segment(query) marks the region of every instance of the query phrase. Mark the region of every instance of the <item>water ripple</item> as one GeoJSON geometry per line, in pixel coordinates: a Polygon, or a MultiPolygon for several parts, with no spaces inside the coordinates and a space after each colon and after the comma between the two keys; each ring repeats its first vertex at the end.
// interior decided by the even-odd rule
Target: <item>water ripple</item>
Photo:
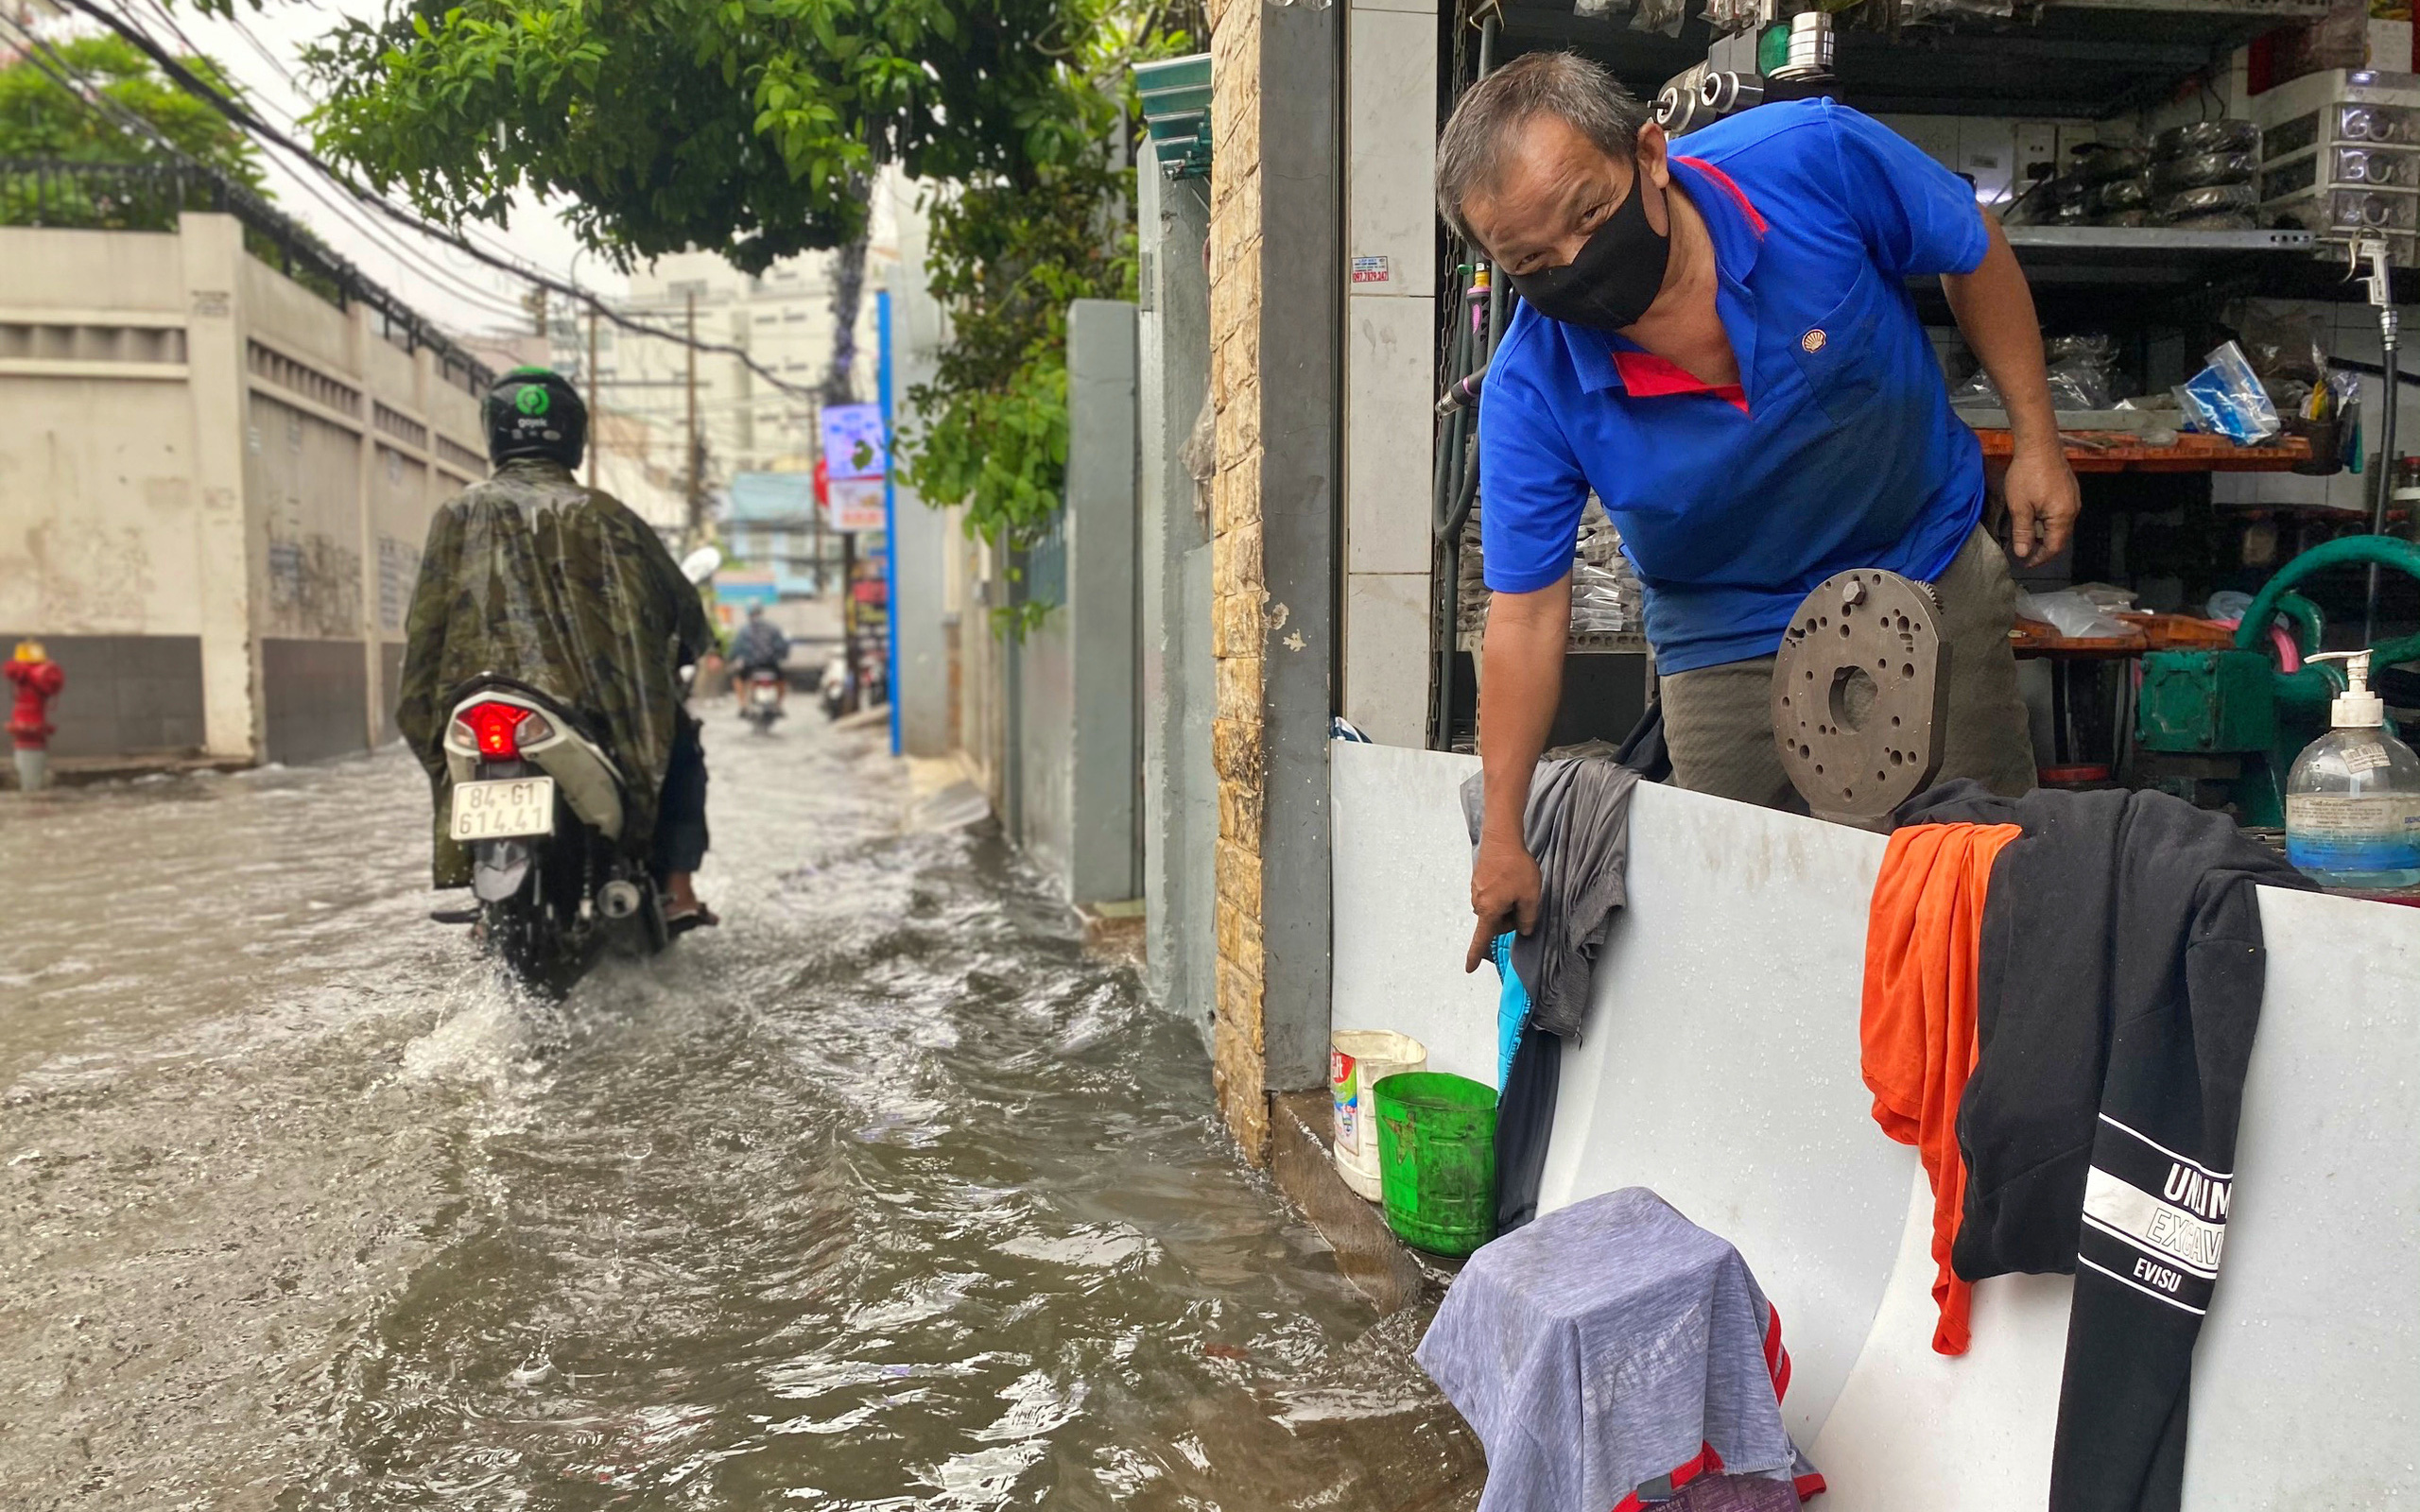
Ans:
{"type": "Polygon", "coordinates": [[[1477,1450],[1407,1358],[1416,1320],[1374,1321],[1313,1236],[1234,1158],[1207,1102],[1208,1070],[1189,1026],[1145,1005],[1131,972],[1088,959],[1044,881],[986,833],[902,833],[900,780],[866,739],[794,723],[773,739],[742,739],[724,718],[710,733],[717,846],[701,883],[728,922],[655,962],[608,965],[562,1005],[535,1003],[477,967],[458,933],[425,921],[425,784],[397,751],[331,765],[40,795],[0,818],[0,867],[45,875],[44,927],[0,942],[0,1470],[11,1507],[573,1508],[1461,1508],[1476,1501],[1477,1450]]]}

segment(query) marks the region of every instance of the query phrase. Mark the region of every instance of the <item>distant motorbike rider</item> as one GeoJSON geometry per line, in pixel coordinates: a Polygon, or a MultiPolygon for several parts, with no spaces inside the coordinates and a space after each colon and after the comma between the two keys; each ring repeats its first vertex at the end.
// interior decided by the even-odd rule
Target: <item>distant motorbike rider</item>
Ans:
{"type": "Polygon", "coordinates": [[[624,834],[649,847],[647,859],[666,891],[666,920],[676,932],[718,921],[696,896],[692,878],[707,849],[706,773],[698,723],[685,711],[683,671],[715,644],[700,597],[654,529],[614,497],[579,486],[573,473],[584,452],[588,412],[572,384],[549,369],[523,367],[495,381],[482,407],[494,473],[440,508],[431,525],[409,613],[396,718],[399,730],[429,774],[437,801],[435,885],[460,886],[470,883],[470,854],[446,833],[450,781],[442,743],[454,689],[482,674],[500,674],[537,687],[594,722],[614,760],[631,779],[624,834]]]}
{"type": "Polygon", "coordinates": [[[743,698],[751,674],[760,668],[779,676],[781,665],[788,654],[789,643],[783,631],[766,617],[762,604],[752,604],[748,609],[746,622],[734,640],[729,659],[735,670],[735,686],[743,698]]]}

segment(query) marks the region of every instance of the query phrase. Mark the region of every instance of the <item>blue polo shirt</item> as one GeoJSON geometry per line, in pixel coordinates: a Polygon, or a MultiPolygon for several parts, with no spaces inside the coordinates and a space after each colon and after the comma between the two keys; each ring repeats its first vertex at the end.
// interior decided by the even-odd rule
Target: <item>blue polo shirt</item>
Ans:
{"type": "Polygon", "coordinates": [[[1741,383],[1720,391],[1618,337],[1545,318],[1523,303],[1498,346],[1482,393],[1479,431],[1484,579],[1492,590],[1519,593],[1547,587],[1570,571],[1580,516],[1591,488],[1601,498],[1648,592],[1646,628],[1661,672],[1679,672],[1774,653],[1793,609],[1817,583],[1839,571],[1876,566],[1928,581],[1945,571],[1981,515],[1985,480],[1977,438],[1950,411],[1943,374],[1903,281],[1912,275],[1973,272],[1988,250],[1986,227],[1968,184],[1874,119],[1824,99],[1759,106],[1676,143],[1672,178],[1709,227],[1720,275],[1717,307],[1737,356],[1741,383]]]}

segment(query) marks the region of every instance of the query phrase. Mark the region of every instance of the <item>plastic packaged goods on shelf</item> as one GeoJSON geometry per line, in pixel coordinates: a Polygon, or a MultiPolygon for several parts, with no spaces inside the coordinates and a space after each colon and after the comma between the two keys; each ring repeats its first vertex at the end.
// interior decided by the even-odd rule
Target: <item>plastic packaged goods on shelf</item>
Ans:
{"type": "MultiPolygon", "coordinates": [[[[1593,492],[1584,507],[1573,563],[1570,633],[1575,637],[1635,634],[1644,627],[1644,589],[1621,549],[1620,535],[1593,492]]],[[[1483,635],[1490,594],[1485,585],[1482,551],[1476,518],[1467,529],[1460,560],[1459,635],[1467,640],[1483,635]]]]}
{"type": "Polygon", "coordinates": [[[2250,230],[2256,226],[2258,129],[2247,121],[2202,122],[2162,133],[2151,147],[2095,142],[2076,147],[2067,171],[2022,195],[2008,215],[2012,223],[2130,228],[2156,225],[2196,230],[2250,230]]]}
{"type": "Polygon", "coordinates": [[[2153,204],[2152,216],[2157,223],[2182,228],[2224,229],[2251,229],[2257,201],[2256,188],[2246,181],[2200,187],[2168,195],[2153,204]]]}
{"type": "Polygon", "coordinates": [[[1909,0],[1902,19],[1904,24],[1914,25],[1928,22],[1948,22],[1965,19],[2008,19],[2015,13],[2012,0],[1909,0]]]}
{"type": "Polygon", "coordinates": [[[2239,445],[2255,445],[2279,434],[2283,421],[2239,345],[2231,341],[2209,352],[2206,367],[2176,389],[2184,411],[2198,431],[2225,437],[2239,445]]]}
{"type": "MultiPolygon", "coordinates": [[[[2054,409],[2062,411],[2097,411],[2109,409],[2117,398],[2115,375],[2116,341],[2105,333],[2087,333],[2052,337],[2045,345],[2047,374],[2054,409]]],[[[1988,371],[1980,368],[1952,393],[1952,406],[1963,409],[2003,409],[2003,401],[1988,371]]]]}
{"type": "Polygon", "coordinates": [[[1575,635],[1605,635],[1634,631],[1643,627],[1644,590],[1622,551],[1620,535],[1593,494],[1583,511],[1573,570],[1573,604],[1570,631],[1575,635]]]}
{"type": "Polygon", "coordinates": [[[2156,161],[2149,172],[2151,189],[2157,194],[2171,194],[2188,189],[2218,185],[2250,185],[2258,168],[2258,160],[2252,152],[2219,152],[2194,154],[2156,161]]]}
{"type": "Polygon", "coordinates": [[[2151,202],[2152,191],[2152,181],[2147,174],[2110,180],[2094,186],[2091,203],[2094,210],[2102,214],[2140,210],[2151,202]]]}
{"type": "Polygon", "coordinates": [[[2258,125],[2249,120],[2229,118],[2190,123],[2166,129],[2154,136],[2150,148],[2154,158],[2174,159],[2211,153],[2249,153],[2256,151],[2261,139],[2258,125]]]}

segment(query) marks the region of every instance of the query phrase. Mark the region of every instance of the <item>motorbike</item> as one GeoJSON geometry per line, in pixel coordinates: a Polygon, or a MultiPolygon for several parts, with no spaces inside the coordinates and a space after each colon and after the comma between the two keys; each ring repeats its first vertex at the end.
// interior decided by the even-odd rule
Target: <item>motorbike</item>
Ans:
{"type": "Polygon", "coordinates": [[[852,673],[845,656],[835,654],[822,670],[819,694],[822,710],[827,719],[836,719],[849,711],[852,673]]]}
{"type": "MultiPolygon", "coordinates": [[[[472,851],[474,908],[434,917],[475,926],[478,937],[516,977],[543,993],[562,997],[607,953],[645,957],[665,950],[671,938],[658,880],[645,864],[629,856],[621,843],[631,788],[621,768],[577,711],[527,683],[490,672],[452,690],[443,748],[451,787],[446,833],[472,851]]],[[[684,558],[681,569],[691,583],[703,583],[720,567],[720,551],[706,545],[684,558]]]]}
{"type": "Polygon", "coordinates": [[[620,847],[629,788],[619,767],[569,710],[527,685],[493,676],[475,679],[455,692],[444,747],[453,786],[447,833],[472,850],[476,923],[482,939],[514,975],[538,989],[560,997],[607,952],[641,957],[663,950],[670,938],[656,879],[620,847]]]}
{"type": "Polygon", "coordinates": [[[773,668],[758,666],[750,670],[745,679],[740,695],[740,716],[761,733],[769,733],[773,724],[784,716],[786,688],[781,674],[773,668]]]}

